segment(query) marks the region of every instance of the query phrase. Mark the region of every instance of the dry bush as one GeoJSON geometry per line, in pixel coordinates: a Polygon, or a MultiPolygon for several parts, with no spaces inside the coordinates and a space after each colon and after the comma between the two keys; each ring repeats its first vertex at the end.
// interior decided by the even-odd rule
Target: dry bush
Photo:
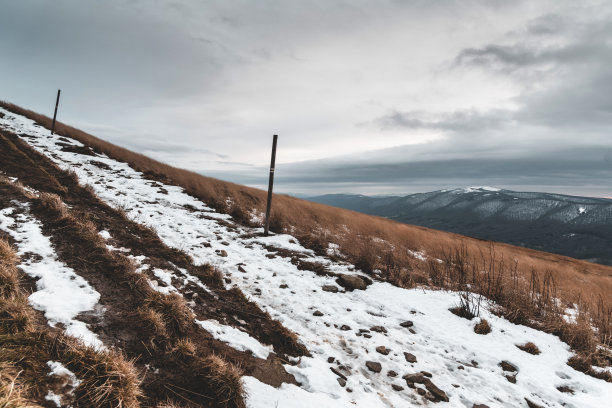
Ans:
{"type": "Polygon", "coordinates": [[[158,312],[161,316],[168,332],[179,335],[184,335],[189,328],[193,326],[194,317],[193,313],[186,304],[184,298],[176,293],[172,293],[167,295],[159,292],[153,292],[146,300],[148,306],[158,312]]]}
{"type": "Polygon", "coordinates": [[[532,342],[528,342],[522,345],[516,345],[516,347],[524,351],[533,355],[537,355],[541,353],[538,347],[532,342]]]}
{"type": "Polygon", "coordinates": [[[214,355],[210,355],[199,359],[196,370],[192,375],[197,379],[199,379],[206,383],[214,393],[215,399],[212,404],[215,406],[225,408],[244,408],[245,406],[243,397],[244,393],[242,381],[242,373],[239,368],[214,355]]]}
{"type": "Polygon", "coordinates": [[[161,313],[150,308],[139,308],[136,312],[136,316],[142,321],[144,325],[151,333],[154,336],[165,338],[168,336],[164,319],[161,313]]]}
{"type": "Polygon", "coordinates": [[[474,326],[474,332],[478,334],[485,335],[491,332],[491,327],[489,323],[486,319],[481,319],[481,321],[474,326]]]}
{"type": "Polygon", "coordinates": [[[75,399],[81,406],[112,407],[123,407],[127,408],[140,406],[139,399],[142,395],[140,388],[140,379],[133,362],[126,359],[121,353],[114,351],[100,351],[90,347],[86,347],[69,339],[63,339],[66,344],[63,356],[64,365],[73,372],[81,380],[81,384],[74,391],[75,399]]]}
{"type": "Polygon", "coordinates": [[[195,356],[197,350],[195,344],[188,338],[182,338],[177,340],[172,348],[170,352],[178,355],[184,357],[191,357],[195,356]]]}

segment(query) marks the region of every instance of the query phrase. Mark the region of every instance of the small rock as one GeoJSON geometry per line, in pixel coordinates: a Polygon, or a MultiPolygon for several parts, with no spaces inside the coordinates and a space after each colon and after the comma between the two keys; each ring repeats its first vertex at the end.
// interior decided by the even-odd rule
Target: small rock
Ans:
{"type": "Polygon", "coordinates": [[[376,373],[380,373],[382,369],[382,367],[380,363],[371,361],[367,361],[366,363],[366,367],[371,371],[376,373]]]}
{"type": "Polygon", "coordinates": [[[342,378],[338,377],[339,378],[336,378],[338,382],[341,387],[345,387],[346,385],[346,380],[342,378]]]}
{"type": "Polygon", "coordinates": [[[489,406],[485,404],[473,404],[472,408],[489,408],[489,406]]]}
{"type": "Polygon", "coordinates": [[[330,367],[330,370],[335,374],[342,379],[346,381],[347,379],[347,377],[340,372],[340,371],[333,367],[330,367]]]}
{"type": "Polygon", "coordinates": [[[371,332],[367,329],[359,329],[359,332],[362,333],[368,333],[371,332]]]}
{"type": "Polygon", "coordinates": [[[421,375],[422,374],[426,377],[427,377],[431,378],[432,376],[432,374],[426,371],[421,371],[421,375]]]}
{"type": "Polygon", "coordinates": [[[396,377],[398,375],[395,371],[391,370],[389,372],[388,370],[387,376],[390,377],[396,377]]]}
{"type": "Polygon", "coordinates": [[[217,255],[221,256],[222,257],[226,257],[228,256],[227,251],[223,250],[216,250],[217,255]]]}
{"type": "Polygon", "coordinates": [[[516,375],[506,375],[505,378],[510,382],[513,384],[517,384],[515,383],[517,382],[516,375]]]}
{"type": "Polygon", "coordinates": [[[368,287],[366,283],[361,277],[354,275],[340,274],[336,280],[336,284],[337,283],[348,291],[359,290],[364,290],[368,287]]]}
{"type": "Polygon", "coordinates": [[[416,334],[416,331],[411,328],[410,327],[409,332],[412,334],[416,334]]]}
{"type": "Polygon", "coordinates": [[[453,384],[451,385],[455,388],[459,388],[460,386],[457,384],[453,384]]]}
{"type": "Polygon", "coordinates": [[[529,408],[544,408],[544,407],[532,401],[527,398],[524,398],[529,408]]]}
{"type": "Polygon", "coordinates": [[[408,387],[413,389],[416,388],[413,382],[408,382],[407,380],[407,385],[408,387]]]}
{"type": "Polygon", "coordinates": [[[279,287],[279,288],[284,289],[288,288],[288,285],[286,284],[281,284],[279,287]]]}
{"type": "Polygon", "coordinates": [[[382,333],[387,333],[387,331],[384,327],[380,326],[374,326],[369,329],[372,331],[382,333]]]}
{"type": "Polygon", "coordinates": [[[350,326],[344,324],[344,326],[343,324],[340,328],[340,330],[344,331],[348,331],[351,330],[350,326]]]}
{"type": "Polygon", "coordinates": [[[327,362],[331,364],[332,363],[335,361],[335,357],[331,356],[332,357],[328,357],[327,362]]]}
{"type": "Polygon", "coordinates": [[[404,352],[404,354],[406,361],[410,363],[414,363],[417,362],[417,358],[413,354],[406,352],[404,352]]]}
{"type": "Polygon", "coordinates": [[[313,316],[315,316],[319,317],[323,316],[323,313],[318,310],[316,310],[313,314],[313,316]]]}
{"type": "Polygon", "coordinates": [[[460,370],[464,370],[465,369],[463,365],[459,365],[457,368],[460,370]]]}
{"type": "Polygon", "coordinates": [[[424,375],[421,373],[417,373],[413,374],[407,374],[402,377],[408,384],[408,382],[413,383],[423,383],[424,379],[424,375]]]}
{"type": "Polygon", "coordinates": [[[426,378],[423,382],[428,391],[432,393],[436,398],[438,400],[446,402],[450,402],[445,392],[438,388],[430,379],[426,378]]]}
{"type": "Polygon", "coordinates": [[[322,285],[322,290],[326,292],[336,293],[338,292],[338,288],[336,286],[332,285],[324,285],[323,287],[322,285]]]}
{"type": "Polygon", "coordinates": [[[411,321],[407,321],[400,323],[400,326],[405,328],[409,328],[413,326],[413,322],[411,321]]]}
{"type": "Polygon", "coordinates": [[[221,244],[225,246],[229,246],[230,245],[229,242],[225,241],[222,241],[221,244]]]}
{"type": "Polygon", "coordinates": [[[367,338],[371,338],[372,337],[371,335],[367,333],[363,333],[363,337],[367,338]]]}
{"type": "Polygon", "coordinates": [[[405,389],[401,386],[396,384],[392,384],[392,388],[396,391],[401,391],[405,389]]]}
{"type": "Polygon", "coordinates": [[[426,390],[422,388],[416,388],[418,394],[422,396],[426,394],[426,390]]]}
{"type": "Polygon", "coordinates": [[[265,255],[268,259],[272,259],[276,257],[276,254],[267,254],[265,255]]]}
{"type": "Polygon", "coordinates": [[[518,368],[514,365],[511,363],[507,361],[502,361],[499,365],[502,369],[504,371],[513,372],[517,372],[518,370],[518,368]]]}
{"type": "Polygon", "coordinates": [[[574,390],[568,386],[558,386],[560,387],[556,387],[558,391],[565,393],[569,393],[574,394],[574,390]]]}
{"type": "Polygon", "coordinates": [[[227,277],[225,277],[224,280],[226,284],[231,284],[231,279],[227,277]]]}
{"type": "Polygon", "coordinates": [[[376,346],[376,351],[381,354],[386,355],[387,355],[392,351],[384,346],[378,346],[377,348],[376,346]]]}

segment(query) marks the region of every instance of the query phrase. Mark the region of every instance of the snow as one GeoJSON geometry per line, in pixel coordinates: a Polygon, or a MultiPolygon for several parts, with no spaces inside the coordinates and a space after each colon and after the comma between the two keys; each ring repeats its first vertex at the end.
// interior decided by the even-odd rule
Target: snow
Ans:
{"type": "Polygon", "coordinates": [[[65,367],[59,362],[53,361],[48,361],[47,364],[51,370],[48,376],[61,376],[69,378],[71,382],[71,385],[73,389],[77,387],[81,384],[81,381],[77,378],[75,374],[65,367]]]}
{"type": "Polygon", "coordinates": [[[18,255],[22,257],[19,267],[28,275],[36,279],[36,291],[29,296],[29,302],[34,308],[43,312],[49,323],[53,328],[59,323],[64,325],[67,334],[80,339],[86,344],[101,348],[105,347],[94,333],[89,330],[86,324],[76,319],[77,314],[92,310],[99,300],[100,295],[81,277],[57,259],[49,238],[42,234],[40,222],[27,213],[28,207],[25,203],[14,202],[15,207],[0,209],[0,230],[4,231],[17,241],[18,255]]]}
{"type": "Polygon", "coordinates": [[[236,349],[242,351],[251,351],[254,356],[264,359],[268,358],[269,353],[273,351],[272,346],[264,346],[258,341],[250,336],[249,334],[232,327],[220,324],[218,321],[212,319],[204,321],[196,320],[196,323],[213,335],[214,338],[224,342],[236,349]]]}
{"type": "Polygon", "coordinates": [[[582,214],[586,212],[586,208],[582,207],[579,207],[578,212],[579,210],[579,214],[582,214]]]}
{"type": "MultiPolygon", "coordinates": [[[[59,138],[37,128],[27,119],[9,114],[0,124],[37,137],[23,139],[63,168],[75,170],[81,183],[91,185],[99,197],[110,205],[124,210],[130,219],[153,228],[168,246],[184,250],[199,264],[211,263],[236,285],[254,302],[289,329],[297,333],[313,356],[298,359],[296,365],[285,364],[285,368],[301,383],[301,387],[285,384],[278,388],[272,388],[251,377],[243,377],[250,407],[402,407],[429,403],[406,386],[401,376],[424,370],[432,373],[432,381],[445,392],[451,401],[444,406],[469,407],[475,404],[503,407],[525,406],[525,398],[548,407],[606,407],[612,397],[612,385],[577,372],[566,364],[572,352],[557,337],[522,326],[515,325],[484,310],[481,317],[488,319],[493,331],[485,336],[474,333],[473,328],[478,319],[471,321],[454,316],[448,309],[458,303],[457,293],[398,288],[386,283],[375,282],[364,291],[329,293],[321,289],[323,285],[335,285],[335,278],[297,269],[288,257],[275,256],[270,247],[299,252],[306,261],[324,264],[330,272],[360,275],[351,264],[333,262],[302,247],[295,238],[285,234],[261,237],[261,228],[227,227],[230,216],[218,213],[179,188],[150,181],[125,164],[99,154],[95,160],[105,163],[111,170],[103,170],[90,163],[91,157],[61,150],[58,144],[59,138]],[[508,381],[499,365],[504,359],[518,367],[517,383],[513,384],[508,381]],[[516,345],[533,341],[542,352],[535,356],[518,349],[516,345]],[[365,361],[380,362],[384,370],[377,374],[366,369],[365,361]],[[330,366],[348,376],[346,386],[342,388],[330,366]],[[575,394],[561,393],[555,388],[564,385],[571,387],[575,394]],[[387,356],[374,351],[380,345],[392,350],[387,356]],[[416,363],[406,362],[404,351],[417,356],[416,363]],[[411,320],[414,333],[399,324],[411,320]],[[384,326],[386,334],[370,330],[375,326],[384,326]],[[402,391],[393,391],[392,384],[404,386],[402,391]],[[386,376],[389,370],[397,371],[398,377],[386,376]],[[312,316],[317,309],[323,317],[312,316]],[[345,324],[350,330],[340,330],[345,324]],[[246,272],[238,271],[240,265],[246,272]]],[[[251,350],[256,356],[268,356],[272,349],[238,329],[209,320],[197,322],[214,336],[239,350],[251,350]]],[[[163,271],[153,272],[166,285],[178,276],[169,276],[163,271]]],[[[471,191],[500,191],[491,187],[469,187],[471,191]]]]}

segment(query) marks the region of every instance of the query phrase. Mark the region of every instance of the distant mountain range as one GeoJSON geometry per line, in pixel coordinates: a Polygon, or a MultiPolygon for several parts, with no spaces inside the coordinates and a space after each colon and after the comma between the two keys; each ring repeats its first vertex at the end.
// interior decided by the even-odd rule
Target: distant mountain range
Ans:
{"type": "Polygon", "coordinates": [[[488,187],[470,187],[465,189],[445,190],[401,196],[384,197],[344,194],[334,194],[310,197],[311,201],[384,217],[409,224],[418,225],[461,234],[481,239],[498,241],[612,266],[612,199],[573,196],[533,192],[518,192],[488,187]]]}

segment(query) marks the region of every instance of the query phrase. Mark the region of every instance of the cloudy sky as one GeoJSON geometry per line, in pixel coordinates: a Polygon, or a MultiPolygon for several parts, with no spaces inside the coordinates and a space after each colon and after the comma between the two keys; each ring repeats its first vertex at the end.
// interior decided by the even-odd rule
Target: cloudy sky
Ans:
{"type": "Polygon", "coordinates": [[[512,189],[612,197],[612,2],[604,1],[351,0],[204,1],[0,0],[0,98],[51,115],[57,88],[63,89],[59,119],[110,141],[161,160],[208,175],[257,186],[266,185],[272,133],[279,133],[277,191],[305,194],[348,192],[371,194],[398,194],[474,185],[490,185],[512,189]]]}

